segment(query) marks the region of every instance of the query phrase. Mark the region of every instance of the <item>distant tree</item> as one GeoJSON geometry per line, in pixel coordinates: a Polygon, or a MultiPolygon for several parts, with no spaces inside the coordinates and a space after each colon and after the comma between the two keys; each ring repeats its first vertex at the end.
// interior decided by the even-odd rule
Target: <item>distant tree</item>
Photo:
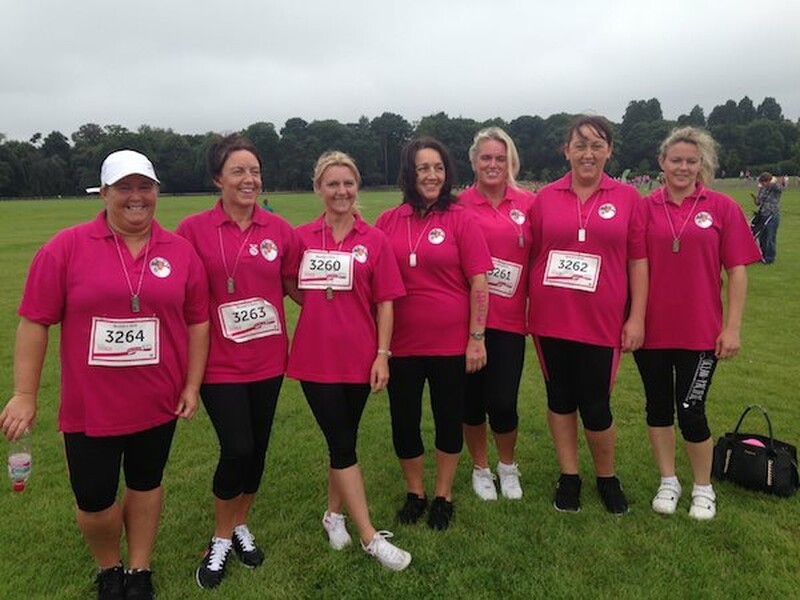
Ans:
{"type": "Polygon", "coordinates": [[[676,123],[680,126],[706,127],[706,121],[703,109],[699,105],[695,105],[688,115],[680,115],[676,123]]]}
{"type": "Polygon", "coordinates": [[[739,102],[737,106],[739,122],[740,124],[747,124],[759,117],[755,107],[752,101],[748,96],[744,96],[739,102]]]}
{"type": "Polygon", "coordinates": [[[708,127],[712,127],[720,125],[736,125],[740,124],[739,110],[736,102],[732,100],[728,100],[724,105],[719,105],[714,107],[709,115],[707,122],[708,127]]]}
{"type": "Polygon", "coordinates": [[[309,136],[308,131],[308,123],[300,118],[289,118],[281,130],[280,151],[280,188],[294,190],[311,188],[310,171],[313,165],[312,152],[308,151],[309,136]]]}
{"type": "Polygon", "coordinates": [[[765,119],[758,119],[745,126],[743,132],[743,139],[747,152],[745,156],[748,165],[761,165],[781,160],[784,142],[779,125],[773,121],[765,119]]]}
{"type": "Polygon", "coordinates": [[[779,122],[783,120],[782,109],[774,97],[765,97],[764,99],[757,109],[758,118],[779,122]]]}
{"type": "Polygon", "coordinates": [[[76,144],[83,143],[92,145],[100,143],[106,134],[102,127],[93,123],[89,123],[80,126],[78,130],[71,135],[72,139],[76,144]]]}
{"type": "Polygon", "coordinates": [[[385,112],[378,117],[374,118],[370,124],[370,128],[373,134],[377,139],[381,151],[382,185],[392,185],[396,183],[399,172],[400,153],[403,146],[411,136],[413,131],[411,124],[398,114],[385,112]]]}
{"type": "Polygon", "coordinates": [[[250,125],[242,132],[246,137],[251,140],[258,150],[263,163],[262,178],[262,184],[264,188],[273,190],[278,187],[279,175],[279,166],[280,162],[279,153],[280,138],[272,123],[262,121],[250,125]]]}

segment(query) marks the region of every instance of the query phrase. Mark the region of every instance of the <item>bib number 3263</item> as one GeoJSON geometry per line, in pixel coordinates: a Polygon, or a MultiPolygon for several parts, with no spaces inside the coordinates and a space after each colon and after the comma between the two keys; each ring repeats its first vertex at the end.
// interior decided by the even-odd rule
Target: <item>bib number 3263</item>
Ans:
{"type": "Polygon", "coordinates": [[[221,332],[224,337],[237,343],[245,342],[253,339],[280,334],[282,330],[280,321],[277,311],[274,306],[262,298],[256,297],[223,304],[218,307],[218,314],[221,328],[221,332]]]}

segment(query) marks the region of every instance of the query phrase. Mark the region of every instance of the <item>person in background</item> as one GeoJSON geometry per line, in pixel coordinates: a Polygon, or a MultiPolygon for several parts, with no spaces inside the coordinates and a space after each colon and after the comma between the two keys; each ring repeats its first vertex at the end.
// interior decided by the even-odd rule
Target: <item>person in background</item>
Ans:
{"type": "Polygon", "coordinates": [[[747,287],[746,265],[758,261],[760,254],[741,209],[732,198],[707,188],[713,181],[717,158],[714,139],[703,130],[686,127],[674,130],[661,144],[658,161],[665,174],[665,184],[646,199],[649,286],[644,345],[634,354],[645,388],[648,432],[655,460],[661,475],[661,482],[652,503],[654,512],[669,514],[675,513],[682,491],[675,469],[675,412],[692,469],[694,482],[689,517],[701,520],[713,519],[716,513],[716,496],[711,484],[713,445],[706,414],[706,400],[718,360],[735,357],[740,347],[740,332],[747,287]],[[727,312],[723,321],[720,273],[723,269],[727,275],[727,312]]]}
{"type": "Polygon", "coordinates": [[[776,241],[778,227],[780,223],[780,208],[779,204],[783,189],[774,176],[768,172],[762,172],[758,178],[758,194],[753,195],[754,201],[758,208],[758,214],[760,218],[761,226],[758,231],[758,241],[762,254],[764,264],[771,264],[776,260],[777,245],[776,241]]]}
{"type": "Polygon", "coordinates": [[[286,366],[288,343],[283,302],[283,280],[292,276],[288,266],[297,250],[293,229],[285,220],[260,208],[258,199],[262,186],[262,162],[257,149],[246,137],[235,134],[216,140],[209,148],[207,156],[208,171],[221,196],[213,209],[186,218],[178,226],[177,233],[191,242],[205,265],[210,293],[211,341],[208,362],[200,391],[203,403],[217,434],[220,451],[213,481],[215,527],[206,552],[195,574],[196,583],[203,588],[214,588],[222,581],[231,549],[245,566],[255,568],[262,564],[264,556],[247,524],[263,474],[271,429],[286,366]]]}
{"type": "Polygon", "coordinates": [[[35,424],[39,385],[51,326],[60,323],[61,396],[59,419],[79,528],[99,569],[96,579],[98,599],[154,598],[150,566],[162,508],[162,479],[178,417],[191,418],[196,410],[208,345],[208,296],[204,267],[189,243],[162,228],[155,219],[159,181],[149,159],[136,151],[122,150],[109,154],[102,164],[100,193],[106,207],[95,220],[60,231],[37,252],[30,267],[20,308],[15,351],[15,391],[0,416],[0,429],[7,438],[16,439],[35,424]],[[127,545],[128,569],[122,568],[120,544],[124,532],[127,545]],[[125,491],[121,501],[116,500],[121,466],[125,477],[125,491]]]}
{"type": "Polygon", "coordinates": [[[459,199],[471,211],[484,234],[492,257],[494,268],[487,273],[491,303],[486,329],[487,367],[467,376],[464,417],[464,437],[473,461],[472,486],[477,496],[484,500],[497,500],[495,476],[489,467],[487,448],[487,413],[498,454],[497,472],[502,496],[511,499],[521,499],[523,494],[518,466],[515,460],[518,420],[517,401],[525,351],[526,313],[528,294],[528,267],[531,245],[530,213],[535,196],[515,184],[521,165],[516,147],[506,132],[496,126],[477,132],[468,153],[477,182],[460,194],[459,199]]]}
{"type": "Polygon", "coordinates": [[[409,142],[402,151],[399,180],[403,198],[401,205],[380,214],[375,226],[387,234],[402,275],[407,294],[395,302],[394,334],[390,364],[392,375],[388,385],[394,447],[406,480],[407,491],[406,500],[397,515],[399,522],[408,524],[417,522],[425,513],[428,503],[424,488],[424,448],[420,431],[423,388],[428,381],[436,434],[435,438],[437,471],[434,497],[427,519],[428,526],[438,531],[447,529],[453,517],[452,487],[463,442],[462,424],[466,374],[478,371],[486,365],[485,329],[489,303],[487,272],[494,268],[484,237],[477,223],[451,192],[454,179],[452,162],[445,146],[434,138],[418,138],[409,142]]]}
{"type": "Polygon", "coordinates": [[[314,170],[314,189],[324,203],[324,212],[319,218],[297,229],[304,257],[297,267],[297,290],[291,292],[302,306],[290,353],[288,375],[301,381],[303,391],[328,445],[329,458],[328,481],[328,505],[322,521],[332,549],[341,550],[351,543],[343,512],[345,507],[358,528],[362,549],[387,568],[397,571],[405,569],[411,561],[411,555],[388,541],[394,534],[385,530],[377,531],[370,520],[363,477],[356,456],[358,426],[370,392],[376,393],[384,389],[389,379],[394,300],[406,293],[395,260],[384,233],[366,223],[358,213],[357,201],[360,175],[353,159],[343,152],[331,151],[319,157],[314,170]]]}
{"type": "Polygon", "coordinates": [[[545,380],[548,400],[548,423],[561,469],[553,504],[558,511],[577,512],[581,508],[578,460],[577,417],[579,412],[594,465],[598,492],[607,510],[615,515],[628,512],[628,503],[615,470],[615,430],[609,401],[621,352],[639,349],[644,336],[644,320],[647,297],[647,270],[643,202],[636,188],[612,179],[603,171],[613,152],[612,129],[607,120],[598,116],[580,116],[573,121],[567,133],[563,152],[572,169],[565,176],[539,191],[532,211],[533,247],[531,253],[529,327],[535,342],[545,380]]]}

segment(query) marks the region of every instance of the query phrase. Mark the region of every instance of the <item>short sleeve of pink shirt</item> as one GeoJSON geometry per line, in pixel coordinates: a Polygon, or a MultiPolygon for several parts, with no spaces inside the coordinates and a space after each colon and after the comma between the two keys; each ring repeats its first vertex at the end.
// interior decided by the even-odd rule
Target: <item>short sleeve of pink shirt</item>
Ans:
{"type": "Polygon", "coordinates": [[[325,249],[348,253],[352,256],[353,276],[353,290],[338,290],[328,294],[325,289],[302,289],[303,303],[291,346],[287,375],[297,380],[323,383],[368,383],[372,365],[377,354],[377,329],[375,308],[378,303],[396,300],[405,293],[399,271],[385,235],[358,217],[352,230],[340,244],[334,241],[330,229],[321,217],[296,229],[301,252],[325,249]]]}
{"type": "Polygon", "coordinates": [[[395,317],[392,350],[395,356],[455,356],[464,354],[468,339],[470,303],[470,278],[493,269],[491,257],[483,234],[478,224],[462,205],[451,205],[446,211],[433,211],[423,219],[416,215],[407,203],[382,213],[376,222],[376,227],[385,232],[400,269],[407,295],[397,300],[394,306],[395,317]]]}
{"type": "Polygon", "coordinates": [[[680,206],[667,200],[663,188],[657,190],[646,199],[647,244],[650,276],[644,347],[650,349],[712,350],[721,331],[723,314],[721,270],[758,262],[761,256],[742,209],[732,198],[699,186],[694,194],[684,199],[680,206]],[[674,235],[679,235],[679,250],[674,252],[674,235]]]}
{"type": "Polygon", "coordinates": [[[209,384],[253,382],[279,376],[285,373],[288,345],[283,296],[283,279],[292,277],[291,265],[297,261],[298,248],[294,229],[282,218],[255,205],[251,225],[244,231],[226,215],[220,200],[213,209],[185,218],[175,231],[191,242],[202,260],[208,275],[208,286],[211,296],[211,340],[204,381],[209,384]],[[249,311],[261,316],[257,329],[225,327],[226,320],[249,311]],[[228,276],[234,279],[234,292],[228,290],[228,276]]]}
{"type": "Polygon", "coordinates": [[[642,198],[635,188],[612,179],[604,174],[597,191],[581,204],[571,187],[571,173],[540,190],[533,205],[532,218],[534,245],[532,253],[529,286],[529,329],[535,335],[563,339],[607,347],[618,347],[629,293],[628,280],[628,261],[646,259],[645,216],[642,198]],[[553,268],[576,257],[592,266],[584,286],[574,285],[553,268]],[[582,240],[579,229],[584,231],[582,240]]]}
{"type": "Polygon", "coordinates": [[[532,192],[509,186],[505,189],[505,198],[496,207],[478,191],[477,186],[472,186],[460,193],[459,200],[474,217],[485,237],[495,267],[488,273],[491,304],[486,327],[525,335],[527,331],[526,314],[528,295],[528,266],[532,243],[532,231],[530,221],[532,207],[535,197],[532,192]]]}
{"type": "Polygon", "coordinates": [[[163,229],[154,220],[149,245],[134,259],[123,242],[118,248],[101,212],[95,220],[60,232],[39,251],[32,262],[19,311],[20,316],[43,325],[61,324],[60,348],[61,362],[61,401],[59,411],[59,429],[65,432],[84,432],[90,436],[122,435],[155,427],[174,419],[177,399],[185,384],[188,356],[188,327],[208,321],[208,292],[203,266],[190,244],[181,238],[163,229]],[[151,351],[157,362],[141,364],[125,359],[111,366],[92,359],[98,346],[110,343],[104,336],[103,323],[127,323],[124,328],[147,322],[155,333],[153,346],[131,350],[135,352],[151,351]],[[131,296],[124,269],[133,283],[141,280],[139,312],[133,312],[131,296]]]}

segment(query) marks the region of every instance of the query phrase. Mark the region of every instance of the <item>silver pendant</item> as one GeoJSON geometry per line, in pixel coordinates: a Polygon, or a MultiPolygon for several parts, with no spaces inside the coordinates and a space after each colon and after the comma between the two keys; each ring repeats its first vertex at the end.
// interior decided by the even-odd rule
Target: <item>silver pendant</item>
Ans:
{"type": "Polygon", "coordinates": [[[328,300],[332,300],[334,296],[334,292],[332,288],[331,287],[327,287],[325,293],[326,291],[326,299],[328,300]]]}
{"type": "Polygon", "coordinates": [[[409,254],[409,263],[410,267],[416,267],[417,265],[417,256],[415,252],[413,252],[409,254]]]}
{"type": "Polygon", "coordinates": [[[586,232],[585,228],[579,228],[578,231],[578,238],[577,238],[579,242],[585,242],[586,238],[586,232]]]}
{"type": "Polygon", "coordinates": [[[680,239],[678,238],[674,238],[672,244],[672,252],[677,254],[680,250],[680,239]]]}
{"type": "Polygon", "coordinates": [[[234,280],[233,277],[229,277],[227,281],[227,293],[229,294],[233,294],[235,290],[234,280]]]}
{"type": "Polygon", "coordinates": [[[131,297],[131,311],[134,313],[139,313],[141,309],[140,308],[140,300],[138,296],[139,295],[133,294],[131,297]]]}

